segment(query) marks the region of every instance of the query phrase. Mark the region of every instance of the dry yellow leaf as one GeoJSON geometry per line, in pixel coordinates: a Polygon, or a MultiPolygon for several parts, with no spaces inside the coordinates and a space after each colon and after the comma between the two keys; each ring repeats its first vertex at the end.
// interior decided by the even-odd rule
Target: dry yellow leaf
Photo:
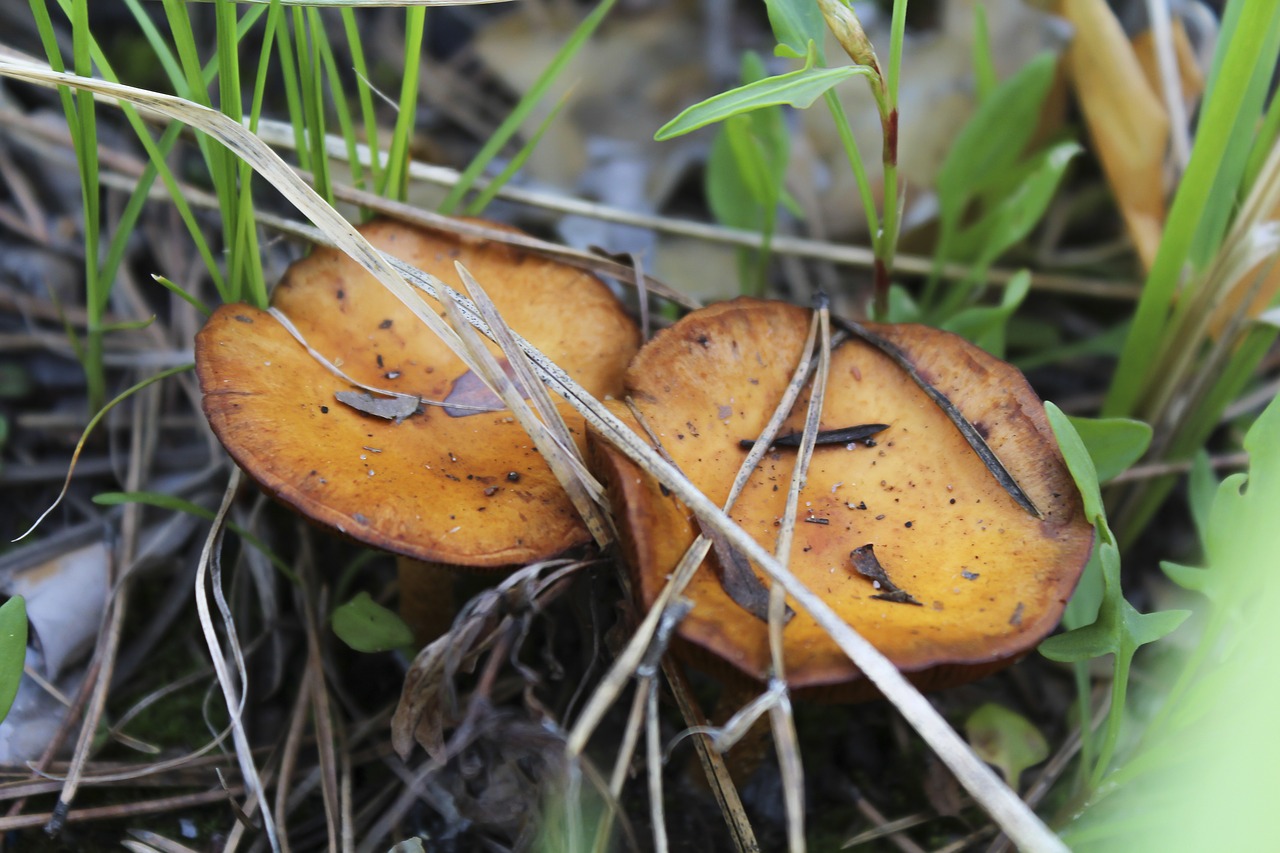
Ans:
{"type": "Polygon", "coordinates": [[[1169,121],[1161,99],[1149,81],[1135,51],[1105,0],[1059,0],[1056,11],[1073,25],[1076,33],[1066,55],[1068,72],[1097,153],[1144,268],[1150,270],[1161,236],[1165,213],[1164,162],[1169,135],[1169,121]]]}

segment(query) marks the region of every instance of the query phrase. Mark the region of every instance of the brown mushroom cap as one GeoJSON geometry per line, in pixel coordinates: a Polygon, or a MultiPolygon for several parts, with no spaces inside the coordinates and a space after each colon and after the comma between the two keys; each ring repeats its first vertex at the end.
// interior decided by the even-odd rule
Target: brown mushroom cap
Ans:
{"type": "MultiPolygon", "coordinates": [[[[858,339],[835,350],[820,428],[826,430],[871,423],[889,424],[871,447],[860,444],[817,447],[802,491],[789,569],[922,687],[937,687],[966,680],[1004,666],[1027,651],[1054,628],[1090,554],[1093,533],[1037,397],[1017,370],[953,335],[926,327],[871,325],[870,330],[898,346],[928,382],[944,393],[976,427],[1045,517],[1030,515],[998,484],[944,413],[888,357],[858,339]],[[923,606],[881,600],[872,581],[853,569],[851,552],[869,544],[891,581],[923,606]]],[[[761,433],[800,358],[811,312],[781,303],[741,299],[696,311],[643,347],[627,372],[628,391],[679,467],[709,497],[722,505],[746,452],[738,443],[761,433]]],[[[638,595],[648,607],[697,532],[689,511],[617,451],[593,441],[593,462],[610,485],[638,595]]],[[[712,566],[703,565],[685,592],[696,604],[679,628],[679,637],[705,667],[717,659],[758,681],[770,673],[766,624],[730,600],[712,566]]],[[[799,611],[784,630],[786,677],[795,690],[857,683],[861,673],[806,613],[799,611]]],[[[773,449],[767,454],[729,515],[767,549],[775,544],[796,454],[793,449],[773,449]]],[[[806,391],[781,431],[802,430],[806,391]]],[[[863,684],[834,692],[851,698],[875,694],[863,684]]]]}
{"type": "MultiPolygon", "coordinates": [[[[272,495],[311,518],[371,546],[423,560],[478,567],[498,567],[545,558],[589,539],[584,525],[529,437],[507,409],[454,416],[432,405],[398,423],[361,412],[335,399],[335,391],[358,391],[318,362],[269,314],[238,303],[219,308],[196,338],[196,362],[209,423],[237,463],[272,495]]],[[[576,269],[499,245],[468,240],[380,220],[359,229],[374,246],[457,287],[456,260],[481,282],[506,321],[597,397],[618,393],[624,369],[640,343],[637,328],[601,281],[576,269]]],[[[452,351],[367,272],[338,250],[321,249],[291,266],[271,298],[311,346],[359,382],[428,399],[473,405],[501,405],[452,351]]],[[[565,420],[582,444],[583,422],[566,405],[565,420]]],[[[437,302],[424,297],[434,311],[444,314],[437,302]]]]}

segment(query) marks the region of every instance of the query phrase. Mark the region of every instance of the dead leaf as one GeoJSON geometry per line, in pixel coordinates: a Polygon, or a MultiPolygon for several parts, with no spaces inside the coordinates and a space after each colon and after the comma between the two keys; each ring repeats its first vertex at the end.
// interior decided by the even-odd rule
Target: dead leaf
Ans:
{"type": "Polygon", "coordinates": [[[854,569],[861,575],[871,580],[874,588],[882,591],[870,597],[884,601],[922,606],[910,593],[899,587],[891,580],[875,555],[873,543],[852,550],[850,556],[854,569]]]}
{"type": "Polygon", "coordinates": [[[1162,102],[1149,81],[1135,51],[1105,0],[1058,0],[1058,13],[1072,24],[1076,33],[1066,53],[1066,66],[1098,156],[1144,269],[1149,271],[1158,247],[1165,217],[1164,163],[1169,137],[1169,120],[1162,102]]]}
{"type": "Polygon", "coordinates": [[[334,395],[338,401],[360,412],[399,423],[418,412],[420,408],[420,401],[413,397],[405,397],[375,398],[368,392],[337,391],[334,395]]]}

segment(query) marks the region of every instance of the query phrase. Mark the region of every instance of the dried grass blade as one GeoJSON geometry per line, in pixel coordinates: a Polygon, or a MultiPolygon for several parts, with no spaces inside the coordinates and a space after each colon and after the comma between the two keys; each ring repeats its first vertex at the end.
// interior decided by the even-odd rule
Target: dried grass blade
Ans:
{"type": "MultiPolygon", "coordinates": [[[[831,332],[829,307],[825,296],[820,296],[814,318],[820,336],[818,366],[811,388],[806,418],[794,464],[784,514],[775,548],[775,557],[784,565],[788,563],[795,529],[800,493],[804,485],[818,435],[831,363],[831,332]]],[[[798,749],[798,739],[787,693],[783,691],[777,704],[770,708],[770,723],[783,780],[784,800],[788,830],[788,846],[791,853],[802,853],[806,850],[803,795],[804,775],[798,749]]],[[[783,587],[775,581],[771,581],[768,625],[771,659],[775,679],[785,685],[783,634],[787,607],[783,587]]],[[[806,352],[813,352],[813,324],[812,323],[806,352]]]]}
{"type": "Polygon", "coordinates": [[[501,409],[465,405],[460,403],[448,403],[421,397],[417,395],[400,392],[363,383],[349,375],[322,353],[312,347],[289,317],[276,307],[269,307],[267,311],[307,352],[310,356],[334,375],[348,383],[371,393],[382,395],[388,398],[407,400],[413,400],[422,405],[460,409],[479,412],[499,411],[501,409]]]}
{"type": "Polygon", "coordinates": [[[662,748],[659,724],[658,684],[656,679],[648,678],[646,695],[646,762],[650,810],[654,848],[657,853],[667,853],[669,846],[666,832],[663,802],[662,769],[662,748]]]}
{"type": "Polygon", "coordinates": [[[598,500],[604,491],[587,471],[583,462],[560,444],[555,435],[534,413],[496,359],[483,344],[479,334],[462,314],[459,305],[459,294],[447,287],[439,287],[437,296],[445,310],[447,320],[457,333],[476,373],[506,405],[529,436],[565,491],[596,542],[602,547],[614,539],[610,518],[604,513],[598,500]],[[594,494],[589,484],[595,484],[594,494]]]}
{"type": "Polygon", "coordinates": [[[503,353],[516,374],[516,384],[527,392],[543,424],[563,450],[582,464],[578,470],[584,478],[583,484],[596,503],[604,504],[604,490],[597,480],[585,470],[585,462],[560,412],[556,407],[545,385],[530,363],[526,354],[515,343],[512,332],[479,282],[460,263],[456,263],[456,268],[480,315],[488,325],[491,338],[503,353]]]}
{"type": "Polygon", "coordinates": [[[254,763],[252,749],[243,723],[244,697],[237,686],[249,683],[232,616],[221,591],[219,554],[226,518],[240,484],[241,471],[233,467],[222,501],[201,552],[196,578],[196,603],[199,620],[230,718],[233,741],[244,784],[253,802],[260,804],[262,824],[272,851],[280,851],[280,841],[269,809],[263,784],[254,763]],[[212,620],[207,593],[211,573],[215,599],[227,634],[228,649],[224,650],[212,620]],[[228,652],[236,663],[237,677],[234,681],[226,664],[228,652]]]}
{"type": "MultiPolygon", "coordinates": [[[[720,752],[713,748],[706,738],[694,738],[694,745],[710,786],[731,833],[731,838],[738,853],[759,853],[760,847],[735,786],[720,752]]],[[[682,671],[669,657],[662,662],[662,669],[686,724],[692,728],[707,727],[707,720],[698,707],[682,671]]]]}
{"type": "MultiPolygon", "coordinates": [[[[581,754],[596,727],[627,681],[641,664],[661,621],[671,605],[683,591],[710,549],[712,543],[706,535],[700,535],[690,546],[673,571],[671,578],[659,593],[650,609],[574,723],[567,740],[571,754],[581,754]]],[[[726,513],[736,501],[773,441],[808,380],[813,344],[817,331],[816,317],[801,358],[770,419],[743,461],[728,494],[724,507],[726,513]]]]}
{"type": "Polygon", "coordinates": [[[785,692],[780,695],[779,700],[769,711],[771,729],[778,757],[783,790],[785,811],[787,816],[788,848],[791,853],[803,853],[807,849],[804,825],[804,776],[796,730],[789,696],[785,692]]]}

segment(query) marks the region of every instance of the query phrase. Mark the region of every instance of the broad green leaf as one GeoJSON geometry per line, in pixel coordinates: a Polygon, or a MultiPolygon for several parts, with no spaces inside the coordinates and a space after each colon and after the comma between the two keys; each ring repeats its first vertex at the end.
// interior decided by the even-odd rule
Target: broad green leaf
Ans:
{"type": "Polygon", "coordinates": [[[368,653],[386,651],[411,645],[413,641],[412,632],[397,614],[374,601],[367,592],[362,591],[349,601],[333,610],[332,626],[335,633],[343,642],[356,651],[368,653]]]}
{"type": "Polygon", "coordinates": [[[803,109],[839,82],[856,76],[872,74],[869,68],[858,66],[847,66],[838,68],[820,68],[808,67],[748,84],[714,96],[684,110],[655,133],[655,139],[661,141],[674,138],[705,126],[745,113],[765,107],[787,105],[803,109]]]}
{"type": "Polygon", "coordinates": [[[1096,525],[1099,518],[1106,518],[1101,497],[1097,472],[1089,451],[1067,415],[1051,402],[1045,402],[1045,408],[1049,423],[1054,432],[1067,465],[1082,495],[1086,517],[1096,525]]]}
{"type": "Polygon", "coordinates": [[[1002,295],[1001,302],[997,305],[972,306],[953,315],[942,324],[943,329],[960,335],[998,358],[1004,358],[1006,339],[1006,330],[1009,320],[1030,291],[1030,274],[1023,269],[1009,283],[1002,295]]]}
{"type": "Polygon", "coordinates": [[[24,597],[14,595],[0,607],[0,721],[6,717],[16,696],[23,673],[28,636],[28,624],[24,597]]]}
{"type": "Polygon", "coordinates": [[[812,0],[765,0],[766,9],[776,43],[775,55],[793,58],[804,58],[813,49],[819,64],[825,64],[823,45],[826,35],[826,24],[817,3],[812,0]]]}
{"type": "Polygon", "coordinates": [[[1012,167],[1022,155],[1037,125],[1041,105],[1051,85],[1057,58],[1047,52],[1035,58],[1017,73],[999,85],[981,104],[949,149],[938,176],[936,184],[943,219],[956,221],[975,193],[1003,171],[1012,167]]]}
{"type": "Polygon", "coordinates": [[[966,735],[972,748],[985,762],[998,768],[1011,788],[1019,791],[1022,772],[1046,759],[1050,752],[1048,743],[1039,730],[1023,716],[999,704],[986,703],[974,711],[965,722],[966,735]]]}
{"type": "Polygon", "coordinates": [[[1144,422],[1123,418],[1110,418],[1100,419],[1077,417],[1069,417],[1070,421],[1086,447],[1094,464],[1099,482],[1106,482],[1126,470],[1144,454],[1151,442],[1152,428],[1144,422]]]}

